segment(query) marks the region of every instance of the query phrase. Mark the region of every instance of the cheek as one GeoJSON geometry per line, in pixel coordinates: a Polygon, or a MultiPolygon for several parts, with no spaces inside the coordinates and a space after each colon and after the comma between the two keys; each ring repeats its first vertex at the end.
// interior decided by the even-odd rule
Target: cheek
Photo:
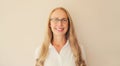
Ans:
{"type": "Polygon", "coordinates": [[[50,25],[51,29],[52,28],[55,26],[52,22],[50,25]]]}
{"type": "Polygon", "coordinates": [[[68,29],[68,24],[66,24],[65,27],[66,28],[68,29]]]}
{"type": "Polygon", "coordinates": [[[50,27],[53,33],[55,25],[52,23],[51,22],[50,27]]]}

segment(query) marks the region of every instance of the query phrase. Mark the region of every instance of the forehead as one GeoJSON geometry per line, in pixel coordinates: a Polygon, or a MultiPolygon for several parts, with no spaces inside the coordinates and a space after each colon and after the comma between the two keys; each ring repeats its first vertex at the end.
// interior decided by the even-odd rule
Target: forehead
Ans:
{"type": "Polygon", "coordinates": [[[51,15],[51,18],[67,18],[67,15],[65,11],[60,9],[55,10],[51,15]]]}

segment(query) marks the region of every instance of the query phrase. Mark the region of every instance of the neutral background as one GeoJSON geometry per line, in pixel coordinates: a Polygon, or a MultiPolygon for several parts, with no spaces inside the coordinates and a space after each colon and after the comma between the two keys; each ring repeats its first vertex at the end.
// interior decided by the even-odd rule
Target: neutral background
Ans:
{"type": "Polygon", "coordinates": [[[0,66],[34,66],[34,61],[35,61],[34,57],[35,49],[42,43],[44,36],[45,29],[48,18],[49,12],[54,8],[60,6],[62,6],[69,10],[70,13],[74,22],[75,27],[77,35],[78,38],[81,44],[83,44],[85,50],[88,63],[89,66],[120,66],[120,0],[0,0],[0,66]]]}

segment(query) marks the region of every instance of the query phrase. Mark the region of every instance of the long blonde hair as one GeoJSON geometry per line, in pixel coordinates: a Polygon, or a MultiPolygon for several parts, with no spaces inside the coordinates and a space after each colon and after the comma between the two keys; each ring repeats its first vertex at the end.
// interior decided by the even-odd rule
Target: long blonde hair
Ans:
{"type": "Polygon", "coordinates": [[[75,58],[75,62],[76,66],[86,66],[86,65],[83,59],[82,59],[80,46],[79,45],[75,32],[72,20],[70,15],[66,9],[62,7],[58,7],[54,9],[53,9],[50,14],[49,17],[47,26],[47,30],[44,41],[43,42],[40,53],[39,57],[36,62],[36,66],[44,66],[45,59],[47,58],[48,53],[49,49],[49,45],[53,38],[53,34],[49,25],[50,25],[50,18],[53,12],[59,9],[63,10],[67,15],[68,19],[68,31],[66,32],[66,36],[67,40],[69,40],[72,51],[75,58]]]}

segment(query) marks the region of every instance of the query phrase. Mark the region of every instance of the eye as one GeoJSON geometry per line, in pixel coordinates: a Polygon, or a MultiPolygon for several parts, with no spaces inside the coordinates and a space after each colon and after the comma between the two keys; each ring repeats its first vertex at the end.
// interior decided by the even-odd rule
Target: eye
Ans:
{"type": "Polygon", "coordinates": [[[62,21],[67,22],[67,19],[63,19],[62,21]]]}

